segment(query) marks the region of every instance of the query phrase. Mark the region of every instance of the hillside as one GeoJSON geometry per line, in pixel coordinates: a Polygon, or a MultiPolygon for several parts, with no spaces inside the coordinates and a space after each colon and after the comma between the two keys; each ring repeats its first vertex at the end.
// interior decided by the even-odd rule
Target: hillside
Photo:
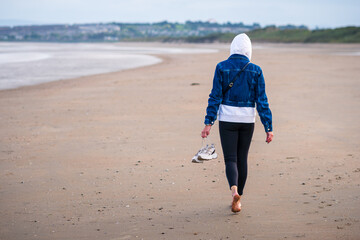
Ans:
{"type": "Polygon", "coordinates": [[[279,42],[290,43],[294,42],[305,43],[360,43],[360,27],[346,27],[342,28],[330,29],[315,30],[311,31],[306,29],[291,29],[281,30],[275,27],[267,27],[269,28],[258,29],[248,32],[248,36],[249,35],[253,41],[272,42],[279,42]]]}
{"type": "MultiPolygon", "coordinates": [[[[263,42],[286,43],[360,43],[360,27],[348,27],[332,29],[310,30],[306,28],[281,28],[272,26],[264,28],[257,29],[246,32],[254,42],[263,42]]],[[[212,33],[207,35],[201,36],[173,37],[142,38],[136,39],[123,39],[126,41],[151,41],[174,42],[202,43],[225,42],[231,42],[237,33],[212,33]]]]}
{"type": "Polygon", "coordinates": [[[146,41],[204,43],[221,42],[230,42],[236,34],[245,32],[250,36],[253,41],[264,42],[303,43],[360,43],[360,27],[347,27],[332,29],[310,30],[304,25],[298,26],[292,25],[276,26],[274,25],[263,28],[258,24],[246,25],[242,23],[222,23],[224,24],[197,21],[197,22],[188,21],[184,23],[173,23],[164,21],[156,23],[105,23],[62,25],[42,25],[20,26],[11,27],[9,26],[0,26],[0,41],[24,41],[47,42],[105,42],[146,41]]]}

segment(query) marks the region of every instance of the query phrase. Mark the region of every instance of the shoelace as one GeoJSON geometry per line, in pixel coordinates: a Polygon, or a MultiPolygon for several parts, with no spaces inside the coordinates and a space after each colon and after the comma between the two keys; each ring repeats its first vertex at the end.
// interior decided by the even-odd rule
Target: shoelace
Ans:
{"type": "Polygon", "coordinates": [[[210,155],[212,155],[215,151],[215,147],[213,143],[212,145],[210,145],[207,149],[206,153],[210,155]]]}
{"type": "Polygon", "coordinates": [[[200,149],[197,154],[198,155],[202,153],[206,154],[211,155],[215,153],[215,145],[213,144],[210,145],[206,143],[208,142],[207,138],[203,138],[202,140],[202,144],[200,149]]]}

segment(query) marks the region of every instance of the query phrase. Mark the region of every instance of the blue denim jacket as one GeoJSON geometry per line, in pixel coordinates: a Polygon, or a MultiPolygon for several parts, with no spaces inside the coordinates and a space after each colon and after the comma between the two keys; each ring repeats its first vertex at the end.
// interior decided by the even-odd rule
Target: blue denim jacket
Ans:
{"type": "Polygon", "coordinates": [[[213,81],[213,87],[209,96],[208,105],[207,110],[206,108],[205,125],[214,124],[217,117],[218,108],[220,104],[239,107],[255,107],[255,103],[259,115],[266,132],[272,131],[272,114],[270,109],[265,91],[265,84],[263,74],[260,67],[252,63],[249,64],[234,83],[233,87],[228,90],[223,97],[223,92],[236,75],[245,65],[249,60],[245,55],[233,54],[228,59],[217,64],[213,81]]]}

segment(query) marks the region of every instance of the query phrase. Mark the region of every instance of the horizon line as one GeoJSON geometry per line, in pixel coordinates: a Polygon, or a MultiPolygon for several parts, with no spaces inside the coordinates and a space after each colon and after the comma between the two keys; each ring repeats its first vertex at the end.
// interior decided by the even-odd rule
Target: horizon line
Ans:
{"type": "Polygon", "coordinates": [[[229,23],[234,24],[238,24],[242,23],[246,26],[258,25],[262,28],[273,26],[278,27],[291,25],[289,26],[298,26],[296,27],[304,26],[310,30],[321,29],[332,29],[348,27],[360,27],[359,25],[344,25],[333,27],[329,27],[324,26],[324,27],[319,26],[311,27],[305,24],[295,24],[291,23],[281,24],[269,24],[263,25],[257,22],[254,22],[250,24],[247,24],[242,21],[237,22],[229,21],[219,22],[213,19],[205,20],[197,20],[175,21],[164,20],[158,21],[140,22],[132,21],[114,21],[82,22],[76,22],[66,23],[62,22],[46,23],[28,20],[12,19],[0,19],[0,27],[12,27],[31,26],[35,26],[58,25],[72,25],[95,24],[110,24],[114,23],[129,24],[154,24],[164,22],[179,24],[186,24],[186,22],[194,22],[213,23],[217,24],[222,25],[229,23]],[[2,24],[3,21],[7,22],[20,22],[18,23],[8,23],[2,24]]]}

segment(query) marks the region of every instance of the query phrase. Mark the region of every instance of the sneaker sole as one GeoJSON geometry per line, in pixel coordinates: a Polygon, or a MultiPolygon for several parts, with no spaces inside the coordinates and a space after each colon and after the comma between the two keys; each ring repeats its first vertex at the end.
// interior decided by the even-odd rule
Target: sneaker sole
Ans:
{"type": "Polygon", "coordinates": [[[193,158],[192,161],[192,163],[203,163],[203,161],[198,159],[193,158]]]}
{"type": "Polygon", "coordinates": [[[218,157],[217,153],[215,153],[211,155],[210,158],[203,157],[200,155],[197,157],[201,160],[209,160],[216,159],[218,157]]]}

